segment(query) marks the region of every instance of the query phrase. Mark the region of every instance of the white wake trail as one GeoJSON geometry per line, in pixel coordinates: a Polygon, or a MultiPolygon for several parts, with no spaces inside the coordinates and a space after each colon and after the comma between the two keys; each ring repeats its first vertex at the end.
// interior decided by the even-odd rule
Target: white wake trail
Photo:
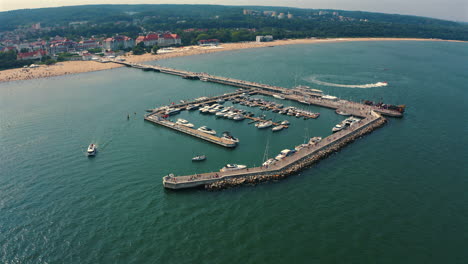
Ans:
{"type": "Polygon", "coordinates": [[[319,85],[330,86],[348,88],[370,88],[387,86],[389,84],[385,82],[379,82],[370,84],[354,85],[340,84],[332,83],[321,81],[316,79],[316,77],[311,77],[307,79],[309,81],[319,85]]]}

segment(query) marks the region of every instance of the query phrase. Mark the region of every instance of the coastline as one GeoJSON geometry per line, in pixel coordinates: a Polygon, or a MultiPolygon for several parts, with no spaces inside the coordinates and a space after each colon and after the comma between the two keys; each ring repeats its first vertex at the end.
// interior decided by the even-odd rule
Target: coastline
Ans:
{"type": "MultiPolygon", "coordinates": [[[[211,47],[189,46],[179,48],[175,48],[173,52],[155,55],[151,54],[135,55],[127,55],[123,57],[129,62],[136,63],[160,60],[177,57],[188,56],[211,53],[233,50],[237,50],[255,48],[260,48],[272,46],[277,46],[301,44],[329,43],[344,42],[373,41],[429,41],[452,42],[465,42],[467,41],[432,39],[404,38],[335,38],[333,39],[304,39],[278,40],[270,42],[260,42],[224,43],[217,47],[211,47]]],[[[47,66],[43,65],[37,68],[19,68],[0,71],[0,82],[6,82],[22,80],[27,80],[51,77],[72,74],[112,69],[124,66],[112,63],[101,63],[93,61],[66,61],[64,62],[59,62],[54,65],[47,66]]]]}

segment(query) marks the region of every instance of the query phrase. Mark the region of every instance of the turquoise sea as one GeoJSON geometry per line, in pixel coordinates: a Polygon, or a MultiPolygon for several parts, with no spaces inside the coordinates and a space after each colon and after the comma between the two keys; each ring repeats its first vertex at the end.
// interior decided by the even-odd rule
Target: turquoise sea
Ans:
{"type": "MultiPolygon", "coordinates": [[[[330,110],[312,106],[307,108],[290,102],[284,103],[322,113],[317,120],[305,120],[288,117],[292,124],[289,129],[278,133],[256,129],[246,121],[235,122],[193,112],[184,112],[173,118],[185,118],[198,126],[206,125],[220,132],[229,131],[242,141],[236,149],[226,149],[143,121],[146,109],[201,96],[210,96],[235,91],[231,87],[127,68],[42,79],[0,83],[0,263],[466,263],[468,258],[468,150],[468,46],[463,42],[363,42],[299,45],[243,50],[179,58],[149,63],[288,87],[301,84],[321,89],[328,94],[358,101],[368,99],[407,105],[407,112],[402,119],[390,118],[386,126],[359,140],[307,170],[281,181],[214,192],[201,190],[169,191],[162,188],[162,177],[170,172],[178,175],[219,170],[226,162],[253,166],[261,163],[268,141],[270,158],[282,150],[302,143],[305,137],[330,135],[332,126],[344,118],[330,110]],[[94,141],[100,149],[95,159],[84,156],[85,148],[94,141]],[[190,159],[197,154],[207,154],[206,162],[194,164],[190,159]],[[383,87],[357,88],[384,81],[390,85],[383,87]]],[[[286,118],[266,111],[268,117],[278,120],[286,118]]]]}

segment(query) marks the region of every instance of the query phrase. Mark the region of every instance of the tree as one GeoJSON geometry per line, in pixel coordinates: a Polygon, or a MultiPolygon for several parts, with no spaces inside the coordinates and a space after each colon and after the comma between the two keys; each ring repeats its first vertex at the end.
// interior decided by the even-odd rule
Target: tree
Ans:
{"type": "Polygon", "coordinates": [[[20,53],[25,53],[29,52],[29,48],[21,48],[20,53]]]}
{"type": "Polygon", "coordinates": [[[145,48],[145,46],[143,42],[139,42],[132,50],[134,55],[141,55],[145,53],[146,53],[145,48]]]}
{"type": "Polygon", "coordinates": [[[154,45],[152,48],[152,52],[153,54],[157,54],[157,51],[161,48],[157,45],[154,45]]]}

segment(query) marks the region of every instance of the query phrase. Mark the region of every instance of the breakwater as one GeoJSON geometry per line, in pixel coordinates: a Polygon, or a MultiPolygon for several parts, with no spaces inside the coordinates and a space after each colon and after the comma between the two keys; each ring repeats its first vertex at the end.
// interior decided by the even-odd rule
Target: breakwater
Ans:
{"type": "Polygon", "coordinates": [[[303,159],[298,161],[291,165],[279,171],[249,175],[232,178],[229,178],[210,183],[204,185],[205,189],[212,190],[219,190],[244,185],[252,185],[270,181],[280,180],[309,167],[343,148],[357,139],[365,135],[370,133],[376,129],[383,126],[386,122],[386,119],[381,118],[365,128],[347,136],[331,145],[303,159]]]}

